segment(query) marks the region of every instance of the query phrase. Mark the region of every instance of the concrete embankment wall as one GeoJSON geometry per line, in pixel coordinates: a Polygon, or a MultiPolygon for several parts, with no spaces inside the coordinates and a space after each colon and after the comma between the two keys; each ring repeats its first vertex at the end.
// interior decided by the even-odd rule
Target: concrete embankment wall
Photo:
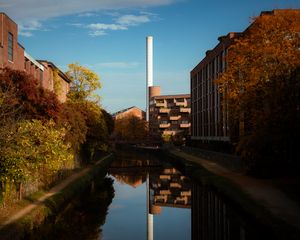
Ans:
{"type": "Polygon", "coordinates": [[[227,168],[233,171],[238,171],[245,170],[246,166],[239,156],[233,154],[229,154],[202,149],[190,147],[183,147],[183,151],[185,152],[201,158],[209,160],[227,168]]]}
{"type": "Polygon", "coordinates": [[[95,177],[100,175],[105,177],[109,165],[113,159],[115,155],[111,154],[109,156],[105,157],[98,161],[95,165],[91,166],[89,171],[88,171],[82,176],[69,183],[66,187],[56,193],[44,201],[42,202],[34,202],[38,206],[27,215],[4,227],[0,231],[0,240],[12,239],[16,240],[19,239],[23,239],[27,233],[31,231],[35,228],[44,223],[47,218],[54,216],[67,206],[68,203],[76,196],[82,193],[89,185],[95,177]]]}

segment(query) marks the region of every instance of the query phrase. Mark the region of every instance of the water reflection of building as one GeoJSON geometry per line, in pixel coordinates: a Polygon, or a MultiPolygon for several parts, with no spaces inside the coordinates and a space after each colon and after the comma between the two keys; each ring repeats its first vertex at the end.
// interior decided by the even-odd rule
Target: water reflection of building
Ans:
{"type": "Polygon", "coordinates": [[[154,175],[150,176],[150,181],[151,203],[155,206],[167,207],[186,208],[191,208],[191,189],[190,180],[186,177],[182,175],[179,171],[174,168],[164,168],[159,175],[154,175]]]}
{"type": "Polygon", "coordinates": [[[129,156],[124,155],[120,156],[117,156],[117,160],[113,161],[109,168],[108,173],[114,177],[119,182],[135,187],[146,181],[147,209],[146,207],[147,236],[147,240],[154,240],[154,215],[161,213],[162,207],[185,208],[191,208],[191,185],[188,179],[180,174],[181,173],[172,167],[164,167],[161,161],[159,161],[155,158],[145,158],[137,156],[133,158],[129,156]]]}
{"type": "Polygon", "coordinates": [[[124,183],[133,187],[136,187],[142,184],[146,181],[146,170],[142,168],[144,164],[142,160],[120,160],[118,161],[114,161],[111,165],[109,169],[109,174],[110,174],[116,178],[120,183],[124,183]]]}
{"type": "Polygon", "coordinates": [[[192,187],[192,240],[221,240],[225,239],[232,240],[238,239],[239,240],[252,239],[256,238],[252,235],[253,231],[249,229],[247,229],[250,224],[246,224],[245,219],[242,215],[237,213],[224,199],[220,194],[209,187],[200,185],[194,183],[192,187]]]}
{"type": "Polygon", "coordinates": [[[123,184],[126,184],[131,186],[135,188],[143,184],[146,180],[145,176],[141,175],[137,175],[127,174],[128,175],[121,174],[111,173],[114,178],[119,182],[123,184]]]}

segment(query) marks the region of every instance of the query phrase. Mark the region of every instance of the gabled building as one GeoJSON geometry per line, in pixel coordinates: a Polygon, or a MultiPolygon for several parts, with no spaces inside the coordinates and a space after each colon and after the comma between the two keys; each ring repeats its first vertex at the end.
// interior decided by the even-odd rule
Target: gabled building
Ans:
{"type": "Polygon", "coordinates": [[[120,119],[125,117],[134,116],[140,119],[145,119],[145,111],[144,111],[139,108],[135,106],[131,106],[133,107],[126,108],[112,114],[113,119],[116,120],[120,119]]]}
{"type": "Polygon", "coordinates": [[[66,75],[58,68],[52,63],[47,61],[37,61],[26,52],[24,47],[18,42],[18,25],[4,13],[0,13],[0,70],[6,68],[11,68],[9,69],[24,71],[29,74],[36,78],[41,86],[51,91],[55,91],[58,96],[59,100],[63,102],[66,101],[66,95],[69,90],[70,81],[66,75]]]}

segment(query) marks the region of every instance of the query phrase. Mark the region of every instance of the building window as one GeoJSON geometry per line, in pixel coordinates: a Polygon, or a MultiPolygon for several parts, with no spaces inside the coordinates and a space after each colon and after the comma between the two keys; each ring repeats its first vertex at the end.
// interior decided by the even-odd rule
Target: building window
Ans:
{"type": "Polygon", "coordinates": [[[8,60],[13,61],[13,34],[9,32],[8,35],[8,60]]]}
{"type": "Polygon", "coordinates": [[[40,80],[41,84],[43,80],[43,72],[44,71],[40,70],[40,80]]]}

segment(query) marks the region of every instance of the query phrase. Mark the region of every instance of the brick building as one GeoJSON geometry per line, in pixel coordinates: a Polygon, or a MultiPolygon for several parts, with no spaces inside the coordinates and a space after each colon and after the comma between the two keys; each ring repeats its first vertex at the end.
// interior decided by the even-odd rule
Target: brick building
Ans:
{"type": "MultiPolygon", "coordinates": [[[[248,122],[244,120],[239,122],[233,123],[229,123],[228,112],[226,102],[222,101],[222,94],[218,90],[218,86],[215,81],[226,69],[226,57],[229,48],[236,38],[240,38],[251,29],[252,23],[244,32],[240,33],[231,32],[224,36],[218,38],[219,42],[212,50],[208,50],[205,56],[190,73],[191,101],[192,123],[191,138],[196,145],[199,143],[214,143],[218,142],[225,143],[231,143],[233,137],[238,137],[244,132],[248,122]]],[[[267,11],[261,12],[261,16],[265,15],[272,16],[278,14],[286,14],[292,12],[299,12],[299,10],[291,9],[278,9],[280,10],[267,11]]]]}
{"type": "Polygon", "coordinates": [[[229,133],[228,112],[226,108],[226,105],[222,104],[222,95],[218,90],[218,86],[214,82],[222,72],[224,72],[226,68],[225,56],[227,56],[228,48],[233,41],[233,39],[239,35],[239,33],[228,33],[230,34],[218,38],[219,42],[215,47],[215,48],[206,52],[206,56],[200,62],[191,72],[191,116],[192,127],[191,132],[191,139],[193,140],[205,142],[214,141],[228,142],[230,140],[229,133]]]}
{"type": "Polygon", "coordinates": [[[0,69],[6,68],[10,68],[14,70],[19,70],[24,71],[29,74],[35,77],[39,82],[41,86],[51,91],[55,91],[58,96],[59,100],[63,102],[66,101],[66,95],[69,90],[70,81],[64,73],[52,63],[47,61],[37,61],[27,53],[22,45],[18,41],[18,25],[4,13],[0,13],[0,69]]]}
{"type": "Polygon", "coordinates": [[[43,79],[41,82],[43,88],[47,89],[51,91],[55,91],[60,101],[65,102],[67,99],[67,93],[69,92],[70,88],[70,80],[66,75],[66,74],[61,71],[56,65],[51,62],[44,60],[38,60],[39,64],[40,63],[44,66],[43,79]]]}
{"type": "Polygon", "coordinates": [[[133,106],[119,111],[113,114],[112,115],[114,119],[115,120],[120,119],[125,117],[134,116],[140,119],[145,119],[145,111],[144,111],[139,108],[135,106],[133,106]]]}
{"type": "Polygon", "coordinates": [[[191,111],[190,106],[190,94],[166,95],[160,95],[160,87],[154,86],[155,87],[150,87],[149,92],[150,105],[149,112],[149,130],[151,135],[176,135],[180,134],[185,135],[190,135],[190,115],[191,111]]]}

